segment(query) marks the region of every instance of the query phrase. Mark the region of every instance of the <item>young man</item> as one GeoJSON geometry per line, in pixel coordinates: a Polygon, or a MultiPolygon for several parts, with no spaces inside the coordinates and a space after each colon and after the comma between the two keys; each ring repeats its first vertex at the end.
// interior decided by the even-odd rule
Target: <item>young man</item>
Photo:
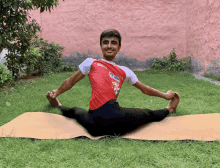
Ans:
{"type": "Polygon", "coordinates": [[[51,92],[47,92],[46,96],[52,105],[57,106],[61,111],[64,116],[76,119],[92,136],[113,135],[122,135],[139,127],[149,122],[158,121],[162,120],[176,109],[180,99],[179,95],[175,92],[169,91],[164,93],[145,85],[139,81],[133,71],[126,67],[117,65],[114,62],[115,57],[121,47],[121,37],[119,31],[112,29],[104,30],[100,37],[100,44],[103,55],[103,59],[96,60],[92,58],[88,58],[79,65],[79,70],[69,78],[65,80],[59,89],[51,92]],[[157,96],[171,101],[165,109],[158,110],[154,110],[135,108],[129,108],[121,107],[116,101],[120,91],[123,82],[126,82],[141,90],[145,94],[151,96],[157,96]],[[85,75],[88,75],[92,89],[92,93],[89,105],[89,111],[78,107],[69,108],[62,105],[56,97],[70,89],[79,81],[85,77],[85,75]]]}

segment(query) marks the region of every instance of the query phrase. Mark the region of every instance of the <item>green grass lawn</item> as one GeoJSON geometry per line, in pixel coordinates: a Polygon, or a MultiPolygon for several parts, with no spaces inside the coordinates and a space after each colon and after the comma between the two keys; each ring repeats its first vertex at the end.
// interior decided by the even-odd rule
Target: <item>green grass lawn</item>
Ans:
{"type": "MultiPolygon", "coordinates": [[[[170,167],[177,168],[183,167],[188,168],[214,168],[220,167],[220,141],[209,142],[197,141],[150,141],[128,140],[118,138],[112,139],[108,138],[99,140],[91,140],[82,138],[66,140],[51,140],[31,141],[30,139],[8,138],[0,138],[0,167],[25,168],[38,168],[58,167],[56,168],[76,167],[119,168],[124,167],[139,168],[144,167],[149,168],[153,167],[162,168],[170,167]]],[[[191,74],[184,72],[142,71],[134,71],[141,82],[160,91],[165,92],[171,90],[179,93],[181,99],[176,113],[171,114],[170,116],[178,116],[194,114],[218,113],[220,108],[220,87],[212,83],[202,80],[198,80],[191,74]]],[[[59,110],[51,106],[46,98],[47,91],[51,91],[60,87],[64,80],[71,76],[74,72],[64,72],[57,74],[44,76],[31,84],[24,83],[16,85],[13,91],[8,93],[2,92],[0,94],[1,99],[0,104],[0,127],[20,115],[26,112],[43,112],[61,114],[59,110]]],[[[142,94],[142,92],[131,85],[124,83],[117,101],[121,106],[128,107],[148,108],[153,110],[165,108],[169,102],[159,97],[152,97],[142,94]]],[[[76,106],[87,109],[89,108],[89,102],[91,94],[91,87],[87,76],[79,82],[71,89],[58,97],[59,101],[65,106],[70,107],[76,106]]]]}

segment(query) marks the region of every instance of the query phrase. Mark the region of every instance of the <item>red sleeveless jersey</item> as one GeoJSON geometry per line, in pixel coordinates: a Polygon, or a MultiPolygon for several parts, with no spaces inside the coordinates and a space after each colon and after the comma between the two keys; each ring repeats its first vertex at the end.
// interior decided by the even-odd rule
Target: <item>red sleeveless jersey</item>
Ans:
{"type": "Polygon", "coordinates": [[[92,93],[89,105],[89,110],[94,110],[98,108],[104,104],[108,101],[112,99],[117,99],[118,96],[123,82],[126,78],[127,83],[133,84],[137,82],[138,80],[135,74],[130,70],[127,67],[119,66],[112,62],[102,59],[96,60],[92,58],[87,58],[84,62],[79,65],[79,69],[81,70],[84,75],[88,74],[90,83],[92,88],[92,93]],[[130,78],[127,77],[130,76],[130,78]]]}

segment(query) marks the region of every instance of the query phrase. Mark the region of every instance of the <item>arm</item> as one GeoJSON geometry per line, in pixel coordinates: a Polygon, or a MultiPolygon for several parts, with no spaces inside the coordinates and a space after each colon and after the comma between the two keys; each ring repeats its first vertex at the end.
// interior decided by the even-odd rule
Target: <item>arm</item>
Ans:
{"type": "Polygon", "coordinates": [[[78,71],[71,76],[71,77],[66,79],[61,86],[57,91],[57,96],[65,92],[70,89],[79,81],[85,77],[85,76],[79,69],[78,71]]]}
{"type": "Polygon", "coordinates": [[[155,96],[163,98],[167,100],[167,96],[166,93],[162,92],[159,91],[155,89],[145,85],[139,81],[138,81],[134,84],[132,85],[134,86],[142,91],[142,93],[143,93],[150,96],[155,96]]]}

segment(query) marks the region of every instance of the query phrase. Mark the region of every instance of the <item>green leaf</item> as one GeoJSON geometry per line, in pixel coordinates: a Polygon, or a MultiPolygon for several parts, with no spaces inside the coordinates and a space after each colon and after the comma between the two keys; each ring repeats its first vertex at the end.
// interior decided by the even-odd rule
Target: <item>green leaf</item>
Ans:
{"type": "Polygon", "coordinates": [[[16,12],[18,9],[18,4],[16,3],[13,4],[13,8],[16,12]]]}
{"type": "Polygon", "coordinates": [[[9,2],[3,3],[4,5],[2,6],[6,7],[10,6],[11,3],[9,2]]]}

